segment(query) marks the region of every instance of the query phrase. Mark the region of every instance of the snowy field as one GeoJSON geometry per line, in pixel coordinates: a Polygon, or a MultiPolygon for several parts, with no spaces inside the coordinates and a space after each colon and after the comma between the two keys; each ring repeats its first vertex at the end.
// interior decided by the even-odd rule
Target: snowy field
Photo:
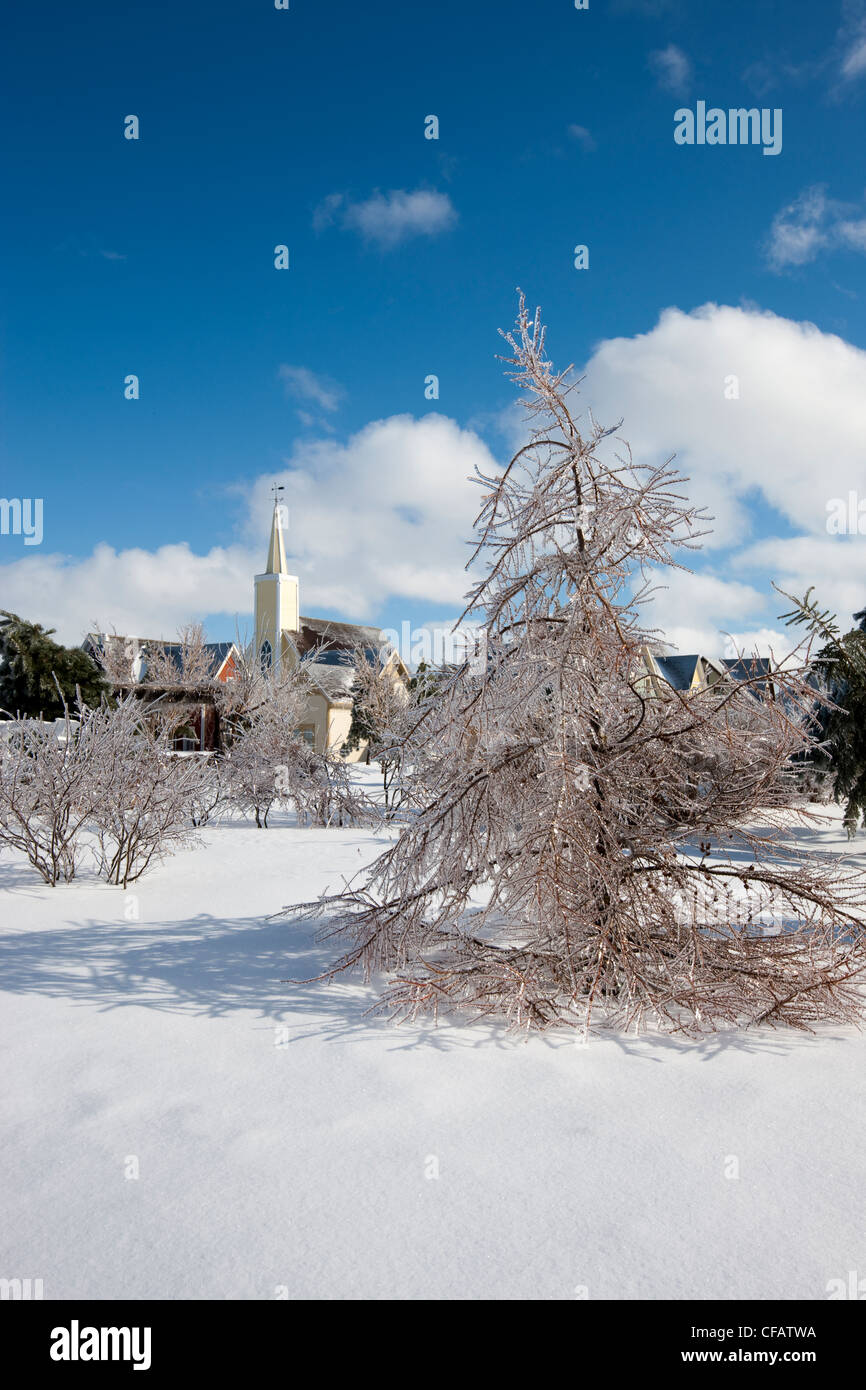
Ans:
{"type": "MultiPolygon", "coordinates": [[[[522,1042],[489,1025],[394,1026],[363,1017],[374,992],[357,983],[297,988],[279,984],[282,976],[312,976],[330,959],[306,928],[264,919],[283,905],[315,896],[373,858],[385,841],[371,832],[226,825],[206,829],[201,847],[170,858],[134,887],[134,895],[93,881],[47,889],[24,862],[0,856],[0,1039],[2,1098],[0,1277],[42,1278],[45,1298],[754,1298],[825,1299],[828,1280],[866,1274],[866,1202],[864,1196],[866,1036],[836,1028],[812,1037],[766,1031],[695,1043],[598,1036],[585,1048],[563,1034],[522,1042]]],[[[834,808],[819,841],[863,857],[863,840],[847,846],[834,808]]]]}

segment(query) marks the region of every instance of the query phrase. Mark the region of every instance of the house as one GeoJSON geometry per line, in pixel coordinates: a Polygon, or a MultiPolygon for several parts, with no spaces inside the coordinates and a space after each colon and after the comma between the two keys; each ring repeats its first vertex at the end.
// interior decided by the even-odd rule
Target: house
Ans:
{"type": "Polygon", "coordinates": [[[752,656],[747,658],[724,659],[722,663],[729,678],[738,682],[745,681],[752,682],[751,688],[756,698],[776,700],[776,687],[773,681],[768,678],[773,666],[771,659],[767,657],[752,656]]]}
{"type": "Polygon", "coordinates": [[[684,692],[706,688],[715,684],[727,675],[725,663],[700,654],[681,655],[662,642],[653,642],[645,645],[641,653],[645,674],[642,684],[648,693],[659,696],[668,688],[684,692]]]}
{"type": "Polygon", "coordinates": [[[202,662],[201,679],[196,685],[184,677],[184,643],[92,632],[87,634],[81,646],[98,665],[105,666],[107,657],[115,656],[108,668],[113,689],[126,694],[136,690],[159,702],[167,716],[175,721],[173,744],[178,752],[209,752],[221,747],[220,722],[213,686],[214,682],[225,683],[234,677],[240,654],[234,642],[205,642],[201,648],[202,662]],[[159,655],[163,675],[155,681],[149,665],[159,655]],[[176,672],[176,682],[169,677],[172,667],[176,672]],[[121,674],[126,667],[129,675],[121,674]]]}

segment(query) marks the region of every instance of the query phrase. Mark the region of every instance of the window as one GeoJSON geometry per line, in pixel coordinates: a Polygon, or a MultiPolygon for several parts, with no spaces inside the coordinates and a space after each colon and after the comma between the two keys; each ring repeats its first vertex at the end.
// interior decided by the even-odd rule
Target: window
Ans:
{"type": "Polygon", "coordinates": [[[272,648],[269,641],[265,639],[261,646],[260,653],[260,662],[262,671],[266,672],[272,667],[272,648]]]}
{"type": "Polygon", "coordinates": [[[303,740],[308,746],[313,747],[315,740],[315,727],[312,725],[305,725],[300,727],[297,731],[303,740]]]}

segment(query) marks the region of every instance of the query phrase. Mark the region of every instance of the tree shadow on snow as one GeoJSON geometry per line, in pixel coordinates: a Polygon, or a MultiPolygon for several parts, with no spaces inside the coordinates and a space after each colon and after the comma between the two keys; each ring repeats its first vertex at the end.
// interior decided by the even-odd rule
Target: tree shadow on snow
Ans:
{"type": "Polygon", "coordinates": [[[332,951],[314,943],[311,932],[287,922],[272,922],[259,916],[230,919],[201,914],[193,917],[154,923],[87,920],[61,929],[22,931],[0,937],[0,988],[11,992],[40,994],[104,1008],[132,1005],[218,1016],[250,1008],[271,1014],[274,1008],[285,1008],[302,987],[306,996],[316,987],[281,984],[282,979],[314,977],[328,965],[332,951]]]}
{"type": "MultiPolygon", "coordinates": [[[[131,1006],[197,1016],[221,1017],[248,1012],[286,1028],[285,1045],[312,1039],[338,1043],[387,1041],[388,1050],[403,1051],[420,1047],[437,1050],[530,1047],[584,1051],[580,1037],[566,1028],[525,1038],[509,1031],[503,1022],[475,1018],[423,1019],[397,1027],[384,1016],[369,1013],[388,981],[384,978],[367,985],[358,977],[343,976],[332,982],[314,979],[326,971],[338,952],[334,942],[316,942],[312,925],[257,916],[231,919],[202,914],[173,921],[152,923],[91,920],[59,929],[20,931],[0,937],[0,990],[64,999],[102,1011],[131,1006]]],[[[635,1060],[659,1062],[688,1050],[707,1062],[732,1050],[745,1053],[783,1053],[805,1040],[803,1035],[765,1030],[722,1032],[697,1041],[656,1034],[628,1035],[600,1029],[589,1044],[611,1045],[635,1060]]],[[[821,1029],[817,1037],[842,1036],[839,1029],[821,1029]]]]}

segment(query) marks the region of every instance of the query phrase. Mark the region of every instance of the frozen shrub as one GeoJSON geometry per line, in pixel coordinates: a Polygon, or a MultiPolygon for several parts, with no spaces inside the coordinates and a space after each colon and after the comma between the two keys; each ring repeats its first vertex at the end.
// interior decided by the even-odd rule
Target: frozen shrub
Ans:
{"type": "Polygon", "coordinates": [[[485,628],[486,668],[441,673],[431,698],[422,702],[406,735],[404,780],[411,814],[393,845],[347,891],[298,910],[329,919],[323,934],[349,943],[329,974],[360,965],[366,973],[393,972],[383,1006],[402,1018],[440,1009],[503,1017],[523,1028],[653,1025],[686,1035],[760,1022],[799,1027],[858,1016],[866,943],[861,875],[834,857],[800,851],[786,843],[792,821],[807,821],[794,763],[814,745],[815,692],[808,680],[807,652],[762,674],[775,693],[769,700],[750,678],[684,693],[650,677],[644,654],[655,634],[640,621],[655,578],[697,544],[705,518],[683,498],[683,481],[669,464],[636,464],[610,430],[572,413],[573,385],[547,361],[540,317],[529,318],[522,299],[508,362],[534,423],[529,440],[502,473],[477,476],[483,491],[476,559],[487,564],[466,608],[485,628]]]}

